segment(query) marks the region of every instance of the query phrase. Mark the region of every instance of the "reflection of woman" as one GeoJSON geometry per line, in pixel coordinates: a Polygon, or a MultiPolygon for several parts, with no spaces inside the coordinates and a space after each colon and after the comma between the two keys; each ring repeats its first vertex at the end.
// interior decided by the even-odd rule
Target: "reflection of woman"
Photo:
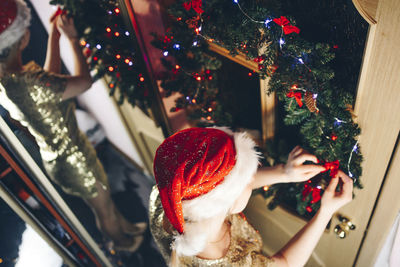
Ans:
{"type": "Polygon", "coordinates": [[[276,254],[269,258],[261,253],[262,241],[258,234],[239,213],[244,209],[249,199],[252,189],[280,182],[295,182],[304,181],[325,170],[320,165],[303,165],[305,161],[317,162],[316,157],[297,147],[290,153],[287,164],[257,170],[258,156],[254,149],[254,142],[244,133],[233,133],[225,128],[190,128],[177,133],[164,141],[157,150],[153,168],[158,187],[154,187],[150,199],[150,229],[165,259],[172,266],[303,266],[312,252],[333,213],[352,199],[352,180],[340,171],[337,177],[333,178],[322,197],[320,209],[311,221],[276,254]],[[340,179],[343,183],[340,192],[334,192],[340,179]]]}
{"type": "Polygon", "coordinates": [[[143,239],[141,235],[145,227],[144,223],[136,225],[127,222],[119,213],[111,200],[107,182],[107,178],[93,148],[82,133],[78,130],[74,113],[74,103],[68,100],[90,88],[92,82],[86,62],[81,52],[76,32],[72,19],[63,14],[56,13],[51,20],[51,30],[49,36],[47,55],[44,70],[32,62],[22,66],[21,53],[29,42],[30,34],[28,29],[30,18],[30,11],[22,0],[1,0],[0,5],[0,81],[2,85],[0,89],[0,102],[10,113],[11,117],[19,121],[28,128],[38,143],[45,168],[52,179],[61,186],[64,191],[84,198],[91,207],[96,215],[99,226],[114,242],[117,247],[133,251],[139,246],[143,239]],[[59,75],[61,64],[59,46],[60,32],[64,34],[71,43],[76,68],[73,76],[59,75]],[[135,235],[127,235],[128,232],[135,235]]]}

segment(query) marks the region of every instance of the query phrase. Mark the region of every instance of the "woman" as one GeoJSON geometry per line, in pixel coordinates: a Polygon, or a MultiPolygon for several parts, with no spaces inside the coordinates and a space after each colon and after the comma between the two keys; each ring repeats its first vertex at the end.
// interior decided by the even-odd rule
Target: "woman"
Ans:
{"type": "Polygon", "coordinates": [[[303,266],[307,261],[334,212],[352,199],[352,180],[341,171],[330,183],[326,189],[321,201],[321,207],[312,220],[289,241],[287,245],[272,257],[264,256],[261,250],[262,244],[260,236],[239,214],[245,207],[253,189],[277,183],[306,181],[326,169],[321,166],[310,164],[304,165],[305,161],[318,162],[317,158],[297,146],[291,153],[286,164],[257,170],[259,154],[254,150],[254,142],[244,133],[234,133],[225,128],[191,128],[179,132],[166,139],[157,150],[154,162],[154,171],[157,184],[153,189],[150,199],[150,229],[166,261],[172,266],[303,266]],[[340,179],[343,183],[340,192],[335,191],[340,179]]]}
{"type": "Polygon", "coordinates": [[[146,223],[134,224],[130,223],[121,216],[111,199],[106,176],[102,166],[97,158],[95,151],[87,139],[78,129],[74,113],[75,106],[72,101],[68,100],[79,95],[91,87],[92,81],[85,59],[82,54],[73,20],[64,13],[56,12],[51,19],[51,29],[49,35],[47,54],[44,70],[33,62],[23,66],[21,56],[22,52],[29,42],[30,34],[28,27],[30,23],[30,10],[22,0],[1,0],[0,6],[0,104],[9,111],[11,117],[27,127],[38,143],[44,165],[50,177],[66,192],[84,198],[93,210],[96,216],[98,227],[102,229],[105,234],[113,240],[117,249],[135,251],[143,240],[142,234],[146,227],[146,223]],[[67,37],[73,49],[73,55],[76,67],[74,76],[60,75],[61,64],[59,44],[60,33],[67,37]]]}

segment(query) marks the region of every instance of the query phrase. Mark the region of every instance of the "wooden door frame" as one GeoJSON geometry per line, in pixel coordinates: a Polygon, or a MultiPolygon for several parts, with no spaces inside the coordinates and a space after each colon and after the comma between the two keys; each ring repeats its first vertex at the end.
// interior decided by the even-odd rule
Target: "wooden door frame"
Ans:
{"type": "Polygon", "coordinates": [[[353,0],[361,15],[371,24],[359,82],[355,112],[359,124],[362,130],[360,142],[364,157],[362,182],[366,188],[356,193],[356,197],[352,204],[344,208],[344,212],[354,210],[361,222],[353,222],[363,230],[360,234],[364,235],[357,257],[354,262],[354,266],[373,266],[397,213],[399,208],[391,209],[400,203],[400,197],[396,190],[400,186],[400,182],[397,178],[400,171],[399,148],[394,151],[400,128],[400,69],[398,44],[400,40],[400,3],[396,0],[353,0]],[[377,201],[368,203],[366,207],[364,202],[371,198],[377,201]],[[357,204],[361,205],[366,211],[357,210],[357,204]]]}

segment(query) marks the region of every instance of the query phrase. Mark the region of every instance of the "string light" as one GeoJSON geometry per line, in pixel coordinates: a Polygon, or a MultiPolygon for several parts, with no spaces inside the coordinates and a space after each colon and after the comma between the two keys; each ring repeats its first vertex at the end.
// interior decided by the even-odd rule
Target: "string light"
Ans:
{"type": "Polygon", "coordinates": [[[100,50],[102,47],[99,43],[98,45],[97,43],[96,48],[100,50]]]}
{"type": "Polygon", "coordinates": [[[197,76],[196,79],[197,81],[201,81],[201,77],[199,76],[197,76]]]}
{"type": "Polygon", "coordinates": [[[268,27],[268,24],[273,20],[269,19],[266,19],[264,22],[265,26],[268,27]]]}
{"type": "Polygon", "coordinates": [[[133,64],[133,62],[131,61],[127,64],[130,66],[134,65],[133,64]]]}
{"type": "Polygon", "coordinates": [[[175,69],[180,69],[180,67],[181,66],[177,65],[176,64],[175,69]]]}
{"type": "Polygon", "coordinates": [[[121,57],[121,55],[117,54],[116,57],[118,59],[122,58],[121,57]]]}
{"type": "Polygon", "coordinates": [[[163,54],[165,57],[168,56],[169,52],[168,51],[164,51],[163,54]]]}
{"type": "Polygon", "coordinates": [[[352,152],[351,152],[347,163],[348,175],[352,178],[355,176],[351,173],[350,169],[350,165],[353,153],[356,152],[357,152],[358,146],[358,139],[357,141],[354,146],[353,145],[352,152]]]}
{"type": "Polygon", "coordinates": [[[207,120],[211,120],[213,118],[211,116],[207,116],[207,120]]]}
{"type": "Polygon", "coordinates": [[[81,46],[85,46],[87,44],[86,41],[82,40],[80,42],[81,46]]]}
{"type": "Polygon", "coordinates": [[[90,44],[88,42],[85,46],[85,47],[89,48],[90,46],[90,44]]]}
{"type": "Polygon", "coordinates": [[[127,64],[129,64],[130,61],[127,57],[124,62],[127,64]]]}
{"type": "Polygon", "coordinates": [[[319,94],[315,93],[314,92],[313,97],[314,100],[317,99],[318,95],[319,94]]]}
{"type": "Polygon", "coordinates": [[[174,49],[179,50],[180,50],[180,45],[178,44],[174,44],[173,47],[174,49]]]}
{"type": "Polygon", "coordinates": [[[114,67],[110,66],[109,66],[108,70],[111,72],[115,71],[114,70],[114,67]]]}
{"type": "Polygon", "coordinates": [[[125,35],[128,36],[131,34],[127,31],[125,31],[125,35]]]}
{"type": "Polygon", "coordinates": [[[144,81],[144,77],[140,77],[139,79],[142,83],[144,81]]]}
{"type": "Polygon", "coordinates": [[[112,13],[112,11],[109,10],[108,13],[110,16],[112,13]]]}
{"type": "Polygon", "coordinates": [[[107,27],[106,30],[107,32],[111,32],[111,28],[109,27],[107,27]]]}
{"type": "Polygon", "coordinates": [[[120,34],[119,32],[115,32],[114,34],[117,38],[120,34]]]}
{"type": "Polygon", "coordinates": [[[279,43],[282,48],[282,45],[285,44],[285,42],[283,38],[280,38],[279,43]]]}
{"type": "Polygon", "coordinates": [[[110,88],[114,88],[114,84],[112,83],[110,83],[109,86],[110,88]]]}
{"type": "Polygon", "coordinates": [[[195,104],[196,103],[196,99],[192,99],[192,103],[195,104]]]}
{"type": "Polygon", "coordinates": [[[198,42],[196,41],[194,41],[193,44],[193,46],[197,46],[198,42]]]}
{"type": "Polygon", "coordinates": [[[208,112],[212,112],[212,108],[210,108],[212,107],[208,108],[208,112]]]}
{"type": "Polygon", "coordinates": [[[186,100],[190,100],[190,97],[188,96],[186,96],[186,100]]]}
{"type": "Polygon", "coordinates": [[[119,14],[120,13],[120,9],[119,8],[115,8],[115,10],[114,10],[116,14],[119,14]]]}
{"type": "Polygon", "coordinates": [[[304,64],[304,62],[302,58],[299,58],[298,61],[302,64],[304,64]]]}

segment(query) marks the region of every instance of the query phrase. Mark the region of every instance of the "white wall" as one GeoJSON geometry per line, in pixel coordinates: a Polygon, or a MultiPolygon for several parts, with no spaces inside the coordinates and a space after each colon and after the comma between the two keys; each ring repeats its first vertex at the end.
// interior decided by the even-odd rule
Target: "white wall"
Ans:
{"type": "MultiPolygon", "coordinates": [[[[78,102],[85,108],[98,120],[105,130],[108,139],[122,151],[139,165],[144,168],[144,165],[139,154],[133,144],[124,125],[121,120],[117,109],[108,94],[108,89],[102,80],[99,80],[86,92],[78,97],[78,102]]],[[[49,1],[37,0],[30,0],[34,7],[47,31],[49,31],[49,18],[55,12],[56,7],[49,4],[49,1]]],[[[71,48],[68,41],[62,36],[60,42],[61,57],[68,70],[73,74],[74,65],[71,48]]]]}

